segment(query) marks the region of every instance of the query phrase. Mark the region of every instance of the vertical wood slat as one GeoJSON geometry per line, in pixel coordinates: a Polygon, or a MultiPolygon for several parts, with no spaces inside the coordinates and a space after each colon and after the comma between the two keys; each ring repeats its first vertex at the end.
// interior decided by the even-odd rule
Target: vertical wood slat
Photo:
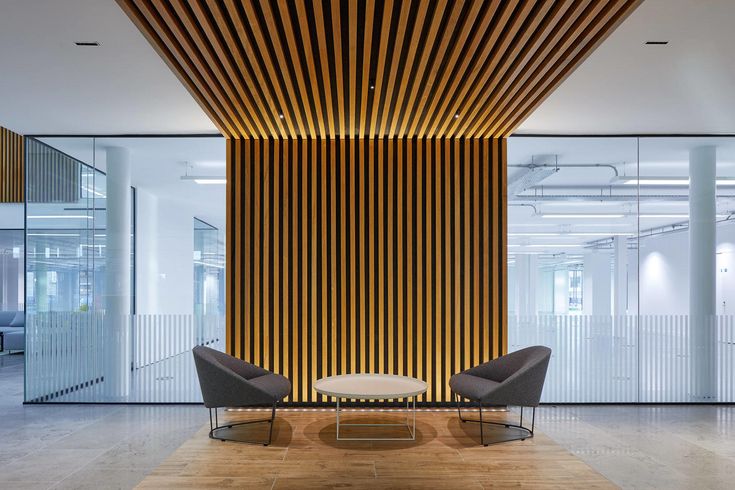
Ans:
{"type": "Polygon", "coordinates": [[[25,157],[24,137],[0,126],[0,203],[20,203],[24,201],[25,197],[24,187],[25,157]]]}
{"type": "Polygon", "coordinates": [[[361,372],[393,372],[424,378],[432,387],[421,401],[431,403],[452,401],[448,381],[452,373],[501,354],[506,335],[503,324],[501,277],[505,247],[496,235],[503,229],[502,164],[502,142],[491,140],[399,138],[351,139],[275,139],[262,140],[228,140],[231,186],[230,226],[234,226],[229,240],[232,277],[228,305],[228,348],[232,353],[287,375],[295,386],[289,402],[322,403],[311,387],[314,380],[325,375],[361,372]]]}

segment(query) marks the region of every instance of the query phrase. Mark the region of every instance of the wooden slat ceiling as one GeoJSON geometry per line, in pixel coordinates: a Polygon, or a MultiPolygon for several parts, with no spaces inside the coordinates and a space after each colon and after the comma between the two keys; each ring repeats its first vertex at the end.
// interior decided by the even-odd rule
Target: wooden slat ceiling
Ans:
{"type": "Polygon", "coordinates": [[[345,137],[403,136],[436,137],[500,137],[509,135],[524,119],[643,0],[295,0],[117,0],[122,7],[227,137],[243,138],[340,136],[345,137]]]}

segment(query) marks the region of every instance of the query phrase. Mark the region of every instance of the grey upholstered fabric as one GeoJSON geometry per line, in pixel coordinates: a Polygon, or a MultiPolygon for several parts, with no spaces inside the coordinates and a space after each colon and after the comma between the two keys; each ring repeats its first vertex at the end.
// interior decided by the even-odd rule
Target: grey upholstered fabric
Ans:
{"type": "Polygon", "coordinates": [[[450,379],[450,386],[452,391],[467,399],[494,405],[538,406],[551,354],[551,350],[547,347],[541,346],[533,346],[509,354],[454,375],[450,379]]]}
{"type": "Polygon", "coordinates": [[[14,329],[18,331],[9,332],[4,334],[3,344],[5,351],[21,351],[25,349],[25,338],[24,329],[14,329]]]}
{"type": "Polygon", "coordinates": [[[10,327],[17,327],[21,328],[25,327],[25,313],[22,311],[17,311],[13,319],[9,324],[10,327]]]}
{"type": "Polygon", "coordinates": [[[0,327],[9,327],[11,322],[13,321],[17,313],[17,311],[0,311],[0,327]]]}
{"type": "Polygon", "coordinates": [[[287,396],[291,390],[291,383],[287,378],[218,351],[204,346],[198,346],[192,349],[205,407],[209,408],[250,406],[255,405],[271,405],[287,396]]]}

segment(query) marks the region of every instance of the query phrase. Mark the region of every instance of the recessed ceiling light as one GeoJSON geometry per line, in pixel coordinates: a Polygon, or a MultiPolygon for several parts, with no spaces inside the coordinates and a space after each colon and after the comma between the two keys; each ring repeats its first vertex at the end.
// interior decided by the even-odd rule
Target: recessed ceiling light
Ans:
{"type": "Polygon", "coordinates": [[[459,118],[459,114],[457,112],[454,116],[455,119],[458,119],[459,118]]]}
{"type": "Polygon", "coordinates": [[[647,41],[646,40],[645,45],[667,45],[668,43],[668,41],[647,41]]]}
{"type": "Polygon", "coordinates": [[[101,43],[96,41],[78,41],[74,43],[76,46],[85,47],[98,47],[102,44],[101,43]]]}
{"type": "Polygon", "coordinates": [[[280,115],[279,113],[279,118],[282,119],[284,119],[284,115],[281,113],[280,115]]]}

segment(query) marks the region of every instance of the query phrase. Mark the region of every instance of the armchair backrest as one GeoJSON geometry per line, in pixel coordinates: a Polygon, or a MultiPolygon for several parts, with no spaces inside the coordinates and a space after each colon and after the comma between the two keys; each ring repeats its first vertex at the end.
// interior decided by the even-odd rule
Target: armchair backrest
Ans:
{"type": "Polygon", "coordinates": [[[270,403],[269,395],[247,381],[269,373],[267,370],[206,346],[196,346],[192,350],[205,406],[209,408],[231,406],[242,406],[247,404],[270,403]]]}
{"type": "Polygon", "coordinates": [[[494,394],[508,404],[527,406],[537,406],[540,400],[551,354],[551,349],[544,346],[532,346],[511,353],[470,369],[465,373],[491,380],[501,384],[494,394]]]}

